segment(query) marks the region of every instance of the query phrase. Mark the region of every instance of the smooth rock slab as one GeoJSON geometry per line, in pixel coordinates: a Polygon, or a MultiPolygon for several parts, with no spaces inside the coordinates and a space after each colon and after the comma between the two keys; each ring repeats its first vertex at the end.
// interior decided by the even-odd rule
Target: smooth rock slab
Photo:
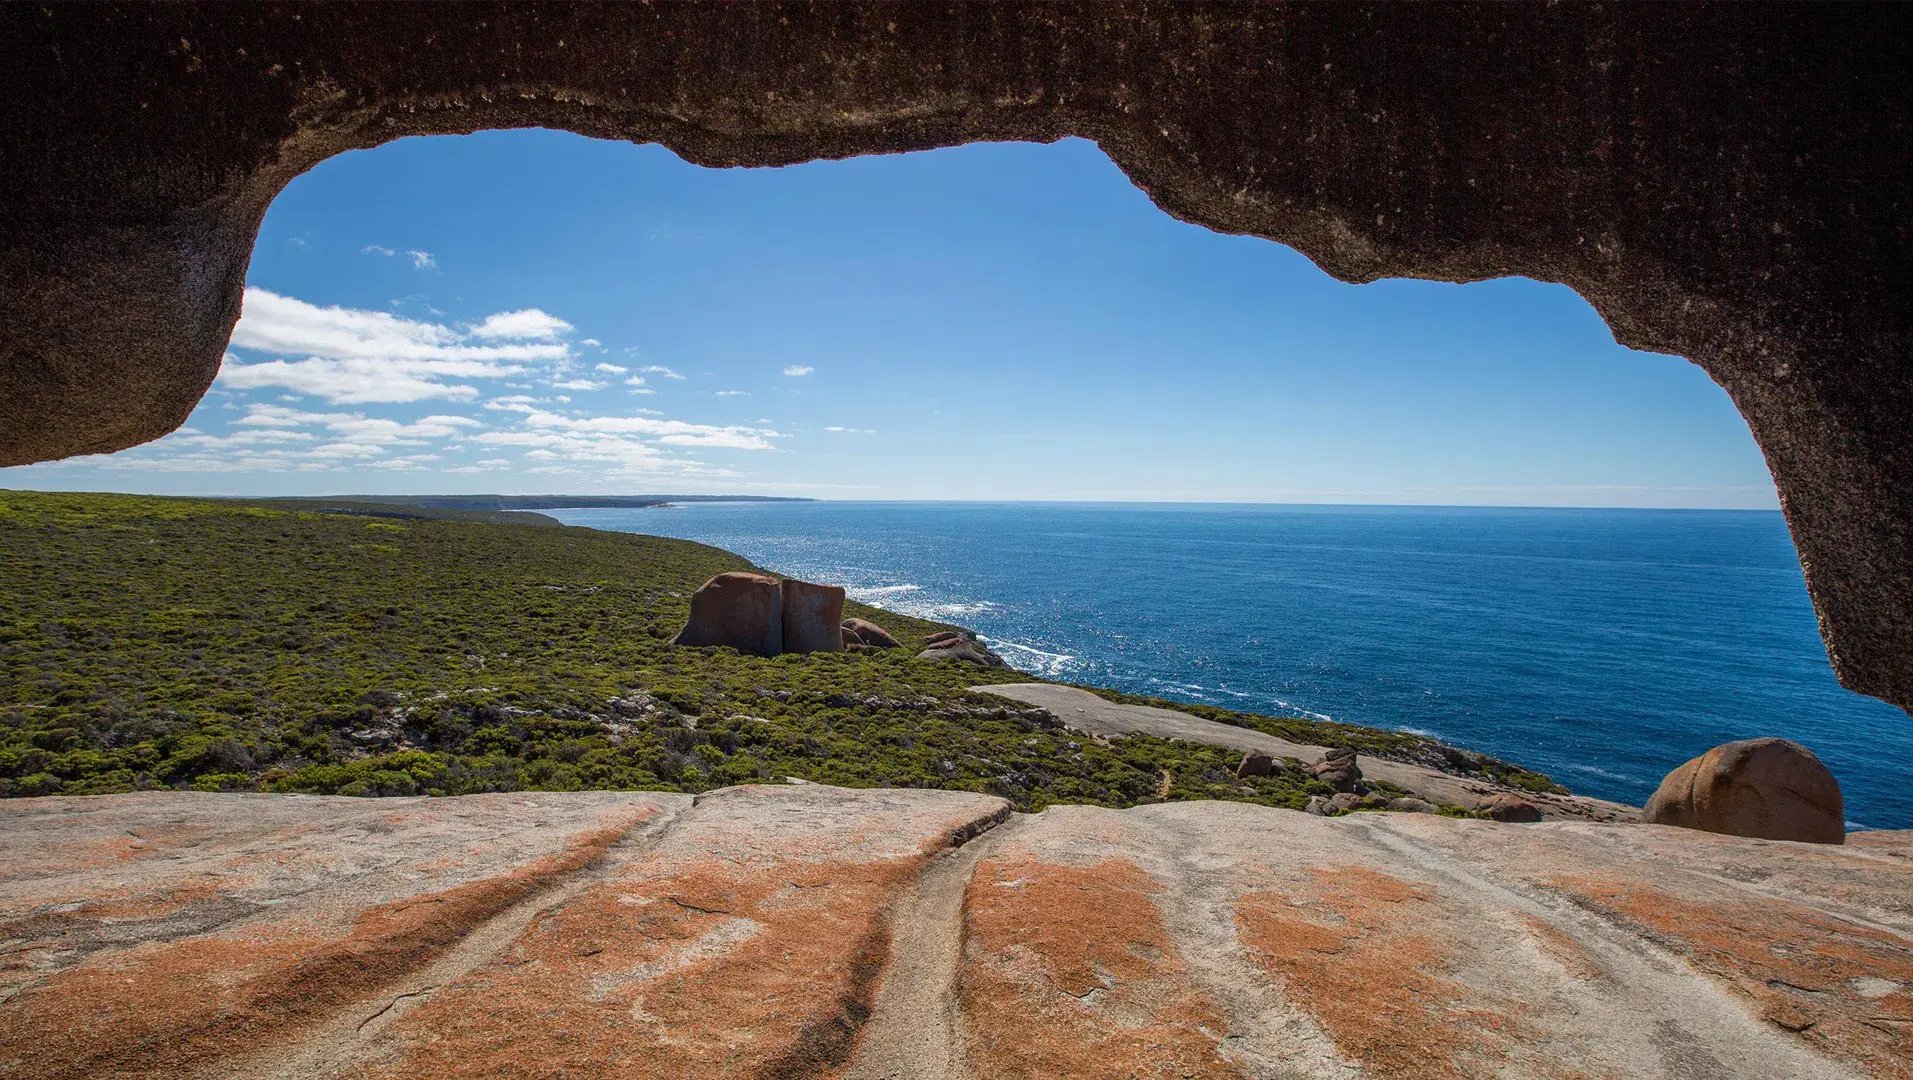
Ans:
{"type": "Polygon", "coordinates": [[[986,795],[795,786],[733,788],[705,794],[545,793],[389,800],[171,793],[0,802],[0,1074],[10,1077],[913,1077],[1814,1077],[1913,1077],[1913,833],[1858,833],[1845,848],[1763,841],[1652,826],[1490,822],[1376,813],[1329,819],[1241,803],[1174,803],[1123,811],[1063,806],[1029,817],[986,795]]]}

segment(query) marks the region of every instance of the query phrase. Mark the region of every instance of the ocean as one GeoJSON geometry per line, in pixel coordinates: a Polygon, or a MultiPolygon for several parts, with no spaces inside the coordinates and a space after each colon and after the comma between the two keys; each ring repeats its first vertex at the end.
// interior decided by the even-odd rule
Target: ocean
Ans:
{"type": "Polygon", "coordinates": [[[1840,687],[1825,655],[1791,539],[1778,512],[1157,504],[830,502],[545,511],[569,524],[690,539],[736,552],[773,571],[846,586],[853,598],[884,608],[971,626],[1014,666],[1051,678],[1254,712],[1309,716],[1424,733],[1542,770],[1578,792],[1640,804],[1670,768],[1718,743],[1751,736],[1782,735],[1812,748],[1841,781],[1852,828],[1913,828],[1913,716],[1840,687]]]}

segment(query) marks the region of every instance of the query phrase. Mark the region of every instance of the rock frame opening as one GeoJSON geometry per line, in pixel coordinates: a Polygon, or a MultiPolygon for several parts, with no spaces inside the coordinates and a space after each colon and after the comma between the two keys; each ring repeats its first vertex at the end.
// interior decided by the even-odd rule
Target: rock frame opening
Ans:
{"type": "Polygon", "coordinates": [[[123,449],[176,429],[212,383],[237,316],[252,243],[269,202],[293,177],[332,155],[409,136],[537,126],[665,146],[698,165],[763,166],[990,140],[1092,139],[1167,213],[1198,225],[1287,243],[1345,282],[1392,276],[1465,282],[1515,274],[1568,285],[1593,304],[1623,345],[1689,357],[1724,387],[1749,424],[1775,478],[1835,670],[1850,688],[1913,707],[1913,303],[1913,237],[1903,196],[1913,102],[1901,61],[1913,17],[1893,6],[1738,7],[1292,4],[1252,6],[845,4],[841,5],[465,6],[455,20],[433,5],[11,6],[0,10],[1,98],[0,169],[0,466],[123,449]]]}

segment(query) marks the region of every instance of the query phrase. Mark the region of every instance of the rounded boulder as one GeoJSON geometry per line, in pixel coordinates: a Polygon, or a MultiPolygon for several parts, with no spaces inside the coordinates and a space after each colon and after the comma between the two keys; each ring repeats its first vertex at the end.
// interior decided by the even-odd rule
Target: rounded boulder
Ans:
{"type": "Polygon", "coordinates": [[[1723,743],[1670,772],[1643,810],[1642,821],[1737,836],[1841,845],[1845,832],[1843,797],[1836,779],[1810,750],[1791,741],[1773,737],[1723,743]]]}
{"type": "Polygon", "coordinates": [[[852,640],[866,647],[886,649],[899,647],[901,643],[891,634],[876,624],[860,618],[844,619],[841,625],[847,643],[852,640]]]}

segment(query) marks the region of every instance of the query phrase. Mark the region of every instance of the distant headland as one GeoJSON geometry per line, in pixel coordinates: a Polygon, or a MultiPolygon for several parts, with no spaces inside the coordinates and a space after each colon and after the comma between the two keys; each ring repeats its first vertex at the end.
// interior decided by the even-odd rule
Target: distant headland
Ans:
{"type": "Polygon", "coordinates": [[[436,509],[484,511],[536,510],[560,508],[643,508],[678,503],[743,502],[813,502],[811,498],[744,495],[513,495],[478,494],[474,495],[439,495],[393,496],[349,495],[333,497],[284,497],[251,501],[297,504],[301,502],[379,504],[436,509]]]}

